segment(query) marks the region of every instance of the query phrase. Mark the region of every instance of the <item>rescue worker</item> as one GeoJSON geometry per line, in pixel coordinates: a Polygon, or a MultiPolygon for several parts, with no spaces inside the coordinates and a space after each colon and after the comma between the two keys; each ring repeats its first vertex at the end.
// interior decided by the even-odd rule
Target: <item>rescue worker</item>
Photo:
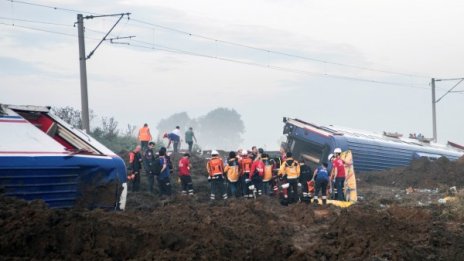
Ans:
{"type": "Polygon", "coordinates": [[[161,169],[159,174],[157,177],[160,193],[160,197],[169,196],[171,196],[171,191],[170,172],[170,168],[166,153],[166,149],[167,148],[163,147],[159,150],[159,158],[158,158],[161,169]]]}
{"type": "Polygon", "coordinates": [[[140,152],[141,150],[141,146],[137,145],[135,149],[133,151],[129,152],[129,167],[130,175],[128,178],[133,181],[132,182],[132,192],[135,192],[139,190],[140,184],[140,175],[142,168],[142,156],[140,152]]]}
{"type": "Polygon", "coordinates": [[[193,129],[192,127],[189,127],[188,131],[185,132],[185,141],[188,145],[188,150],[191,154],[193,146],[193,143],[194,139],[197,144],[197,140],[194,134],[193,129]]]}
{"type": "Polygon", "coordinates": [[[251,158],[248,155],[248,154],[247,150],[243,150],[242,153],[242,157],[239,162],[240,170],[240,177],[242,189],[243,196],[247,198],[252,197],[253,197],[252,192],[250,192],[249,187],[251,184],[250,176],[251,168],[253,162],[251,158]]]}
{"type": "Polygon", "coordinates": [[[148,143],[152,140],[152,136],[151,135],[150,130],[147,123],[145,123],[142,128],[139,129],[138,138],[139,141],[141,146],[142,152],[145,152],[148,147],[148,143]]]}
{"type": "Polygon", "coordinates": [[[284,192],[284,198],[285,196],[288,200],[288,194],[291,194],[290,201],[290,202],[294,202],[298,201],[298,179],[300,175],[300,166],[298,162],[291,157],[293,156],[291,152],[287,152],[286,155],[286,159],[281,165],[278,173],[281,178],[288,183],[288,189],[287,194],[286,196],[284,192]]]}
{"type": "Polygon", "coordinates": [[[345,174],[345,164],[343,160],[341,158],[341,152],[342,152],[340,148],[336,148],[334,151],[334,158],[335,158],[332,163],[332,175],[330,175],[335,177],[335,186],[337,190],[337,200],[339,200],[344,201],[345,199],[344,192],[345,174]]]}
{"type": "Polygon", "coordinates": [[[155,168],[156,164],[156,160],[157,158],[153,150],[155,146],[155,142],[149,142],[148,144],[148,148],[145,152],[143,158],[144,158],[143,162],[145,163],[144,168],[145,166],[145,171],[147,176],[148,186],[148,192],[153,193],[154,193],[154,178],[156,170],[155,168]]]}
{"type": "Polygon", "coordinates": [[[263,184],[263,194],[266,195],[270,195],[271,191],[270,187],[270,183],[273,177],[273,171],[275,167],[275,162],[271,159],[269,159],[269,155],[264,153],[262,155],[262,160],[264,164],[263,184]]]}
{"type": "Polygon", "coordinates": [[[224,165],[222,160],[219,156],[219,153],[214,149],[211,153],[212,157],[207,163],[207,170],[211,184],[211,190],[210,199],[215,200],[217,195],[218,197],[222,196],[225,201],[228,197],[224,189],[224,181],[223,177],[224,171],[224,165]]]}
{"type": "Polygon", "coordinates": [[[190,158],[190,154],[188,153],[184,153],[183,157],[179,160],[178,167],[178,175],[181,181],[182,193],[182,195],[193,195],[194,193],[191,175],[190,169],[191,170],[190,158]]]}
{"type": "Polygon", "coordinates": [[[250,156],[253,161],[257,156],[258,154],[258,148],[256,146],[252,146],[250,153],[251,154],[250,156]]]}
{"type": "MultiPolygon", "coordinates": [[[[317,168],[314,172],[315,185],[314,202],[315,204],[319,204],[318,199],[319,192],[321,192],[322,196],[322,202],[324,206],[327,202],[327,187],[329,183],[329,175],[327,169],[328,164],[325,162],[323,162],[322,165],[317,168]]],[[[331,153],[328,158],[330,162],[332,157],[331,153]]]]}
{"type": "Polygon", "coordinates": [[[263,187],[262,189],[263,184],[264,168],[264,163],[261,159],[260,155],[258,154],[254,160],[251,167],[250,176],[251,183],[254,185],[254,189],[257,190],[258,195],[262,195],[263,187]]]}
{"type": "MultiPolygon", "coordinates": [[[[173,145],[173,149],[174,153],[177,153],[180,147],[180,127],[178,126],[176,126],[174,130],[171,133],[170,141],[172,141],[173,145]]],[[[169,145],[168,146],[169,148],[169,145]]]]}
{"type": "Polygon", "coordinates": [[[229,154],[228,160],[224,170],[225,174],[226,172],[226,176],[228,187],[228,189],[233,196],[238,197],[239,197],[238,186],[240,174],[239,171],[239,166],[237,157],[235,151],[230,151],[229,154]]]}
{"type": "Polygon", "coordinates": [[[309,191],[310,184],[312,184],[311,180],[312,182],[313,173],[309,165],[306,164],[305,160],[301,156],[300,161],[300,174],[299,181],[301,185],[302,189],[302,201],[306,203],[310,203],[311,199],[311,191],[309,191]]]}

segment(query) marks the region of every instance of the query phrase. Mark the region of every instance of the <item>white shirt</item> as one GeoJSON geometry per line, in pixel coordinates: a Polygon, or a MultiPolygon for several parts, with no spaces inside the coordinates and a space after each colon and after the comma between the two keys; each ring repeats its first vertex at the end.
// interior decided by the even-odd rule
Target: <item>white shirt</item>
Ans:
{"type": "Polygon", "coordinates": [[[176,129],[173,130],[172,133],[180,137],[180,130],[176,128],[176,129]]]}

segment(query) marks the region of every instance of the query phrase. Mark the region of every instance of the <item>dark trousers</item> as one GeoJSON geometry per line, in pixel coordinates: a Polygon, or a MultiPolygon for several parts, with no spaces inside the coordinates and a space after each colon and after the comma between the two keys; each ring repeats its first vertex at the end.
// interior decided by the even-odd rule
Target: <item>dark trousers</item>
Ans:
{"type": "Polygon", "coordinates": [[[171,187],[170,178],[168,177],[164,178],[160,178],[158,177],[157,179],[159,187],[160,193],[161,196],[165,195],[166,196],[170,196],[171,194],[171,187]]]}
{"type": "Polygon", "coordinates": [[[148,149],[148,145],[149,141],[142,141],[140,142],[141,144],[141,149],[142,153],[146,153],[144,152],[148,149]]]}
{"type": "Polygon", "coordinates": [[[287,179],[288,184],[289,182],[289,187],[288,192],[289,198],[293,199],[295,201],[299,200],[298,199],[298,180],[296,179],[287,179]]]}
{"type": "Polygon", "coordinates": [[[221,197],[224,199],[227,199],[227,193],[225,193],[224,184],[224,179],[219,175],[212,177],[211,182],[211,192],[210,199],[213,200],[214,200],[221,197]]]}
{"type": "Polygon", "coordinates": [[[147,191],[151,193],[154,193],[154,175],[149,173],[147,175],[148,187],[147,191]]]}
{"type": "Polygon", "coordinates": [[[193,187],[192,180],[191,176],[180,176],[182,191],[182,193],[186,194],[188,191],[189,195],[191,193],[193,193],[193,187]]]}
{"type": "Polygon", "coordinates": [[[188,144],[188,148],[189,152],[192,152],[193,145],[193,141],[192,141],[185,142],[188,144]]]}
{"type": "Polygon", "coordinates": [[[238,189],[239,185],[239,184],[238,180],[237,182],[230,182],[229,180],[228,184],[228,188],[230,193],[230,195],[237,197],[239,197],[239,193],[240,194],[238,189]]]}
{"type": "Polygon", "coordinates": [[[180,142],[178,141],[173,141],[173,152],[177,153],[179,149],[180,142]]]}
{"type": "Polygon", "coordinates": [[[340,177],[336,177],[335,181],[335,185],[337,189],[337,200],[345,201],[345,198],[343,190],[345,181],[345,177],[339,178],[340,177]]]}
{"type": "Polygon", "coordinates": [[[263,194],[266,195],[270,195],[271,191],[270,185],[270,181],[263,181],[263,194]]]}
{"type": "Polygon", "coordinates": [[[252,182],[256,189],[258,193],[258,195],[262,195],[263,187],[262,177],[261,177],[258,175],[254,175],[252,181],[252,182]]]}
{"type": "Polygon", "coordinates": [[[322,194],[322,196],[326,196],[327,194],[328,179],[316,179],[315,186],[315,192],[314,196],[317,197],[318,197],[320,191],[322,194]]]}
{"type": "Polygon", "coordinates": [[[139,191],[140,187],[140,172],[134,172],[135,176],[133,180],[132,181],[132,192],[136,192],[139,191]]]}
{"type": "Polygon", "coordinates": [[[248,195],[248,182],[247,184],[246,179],[248,179],[248,173],[243,174],[245,175],[240,176],[239,181],[239,194],[241,194],[243,196],[248,195]]]}

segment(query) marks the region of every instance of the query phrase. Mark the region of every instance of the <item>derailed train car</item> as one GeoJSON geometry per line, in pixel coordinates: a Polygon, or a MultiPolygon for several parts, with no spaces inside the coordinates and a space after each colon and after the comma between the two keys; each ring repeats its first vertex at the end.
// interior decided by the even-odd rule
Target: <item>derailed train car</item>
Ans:
{"type": "Polygon", "coordinates": [[[0,104],[0,193],[28,200],[42,199],[52,208],[69,208],[74,207],[116,209],[124,209],[127,192],[127,175],[124,161],[110,150],[81,130],[73,127],[51,113],[49,107],[8,105],[0,104]]]}
{"type": "Polygon", "coordinates": [[[320,126],[297,119],[284,118],[284,127],[283,132],[287,137],[287,141],[285,145],[285,149],[292,152],[297,157],[301,156],[315,163],[326,161],[328,156],[337,147],[343,150],[351,150],[355,164],[355,171],[359,172],[379,170],[408,165],[413,159],[421,157],[427,157],[433,159],[441,157],[446,157],[451,160],[456,160],[464,154],[463,150],[453,147],[432,143],[426,140],[421,140],[391,135],[386,135],[331,126],[330,127],[320,126]]]}

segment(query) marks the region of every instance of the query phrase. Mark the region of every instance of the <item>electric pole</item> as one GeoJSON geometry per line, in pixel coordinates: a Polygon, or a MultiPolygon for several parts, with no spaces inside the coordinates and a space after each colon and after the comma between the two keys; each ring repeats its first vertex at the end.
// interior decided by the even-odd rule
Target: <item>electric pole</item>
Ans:
{"type": "Polygon", "coordinates": [[[84,25],[83,24],[83,17],[82,13],[77,15],[78,35],[79,51],[80,73],[81,97],[81,107],[82,127],[86,133],[90,133],[89,112],[88,102],[87,81],[86,58],[85,51],[84,25]]]}
{"type": "MultiPolygon", "coordinates": [[[[88,133],[90,132],[90,121],[88,101],[87,75],[86,60],[90,58],[103,41],[110,40],[106,38],[125,15],[129,17],[130,13],[122,13],[120,14],[101,15],[95,16],[92,15],[84,17],[81,13],[77,15],[78,34],[79,52],[80,71],[81,99],[81,107],[82,126],[85,132],[88,133]],[[84,19],[90,19],[102,17],[108,17],[111,16],[120,16],[117,21],[106,34],[103,38],[93,50],[86,57],[85,47],[84,24],[84,19]]],[[[122,39],[118,37],[117,39],[122,39]]]]}
{"type": "Polygon", "coordinates": [[[432,98],[432,108],[433,128],[433,141],[437,143],[437,136],[436,115],[436,104],[449,93],[454,93],[461,92],[463,91],[453,91],[460,83],[464,81],[464,78],[441,79],[439,79],[431,78],[432,98]],[[455,85],[444,94],[438,99],[436,99],[435,92],[435,83],[438,81],[458,81],[455,85]]]}

